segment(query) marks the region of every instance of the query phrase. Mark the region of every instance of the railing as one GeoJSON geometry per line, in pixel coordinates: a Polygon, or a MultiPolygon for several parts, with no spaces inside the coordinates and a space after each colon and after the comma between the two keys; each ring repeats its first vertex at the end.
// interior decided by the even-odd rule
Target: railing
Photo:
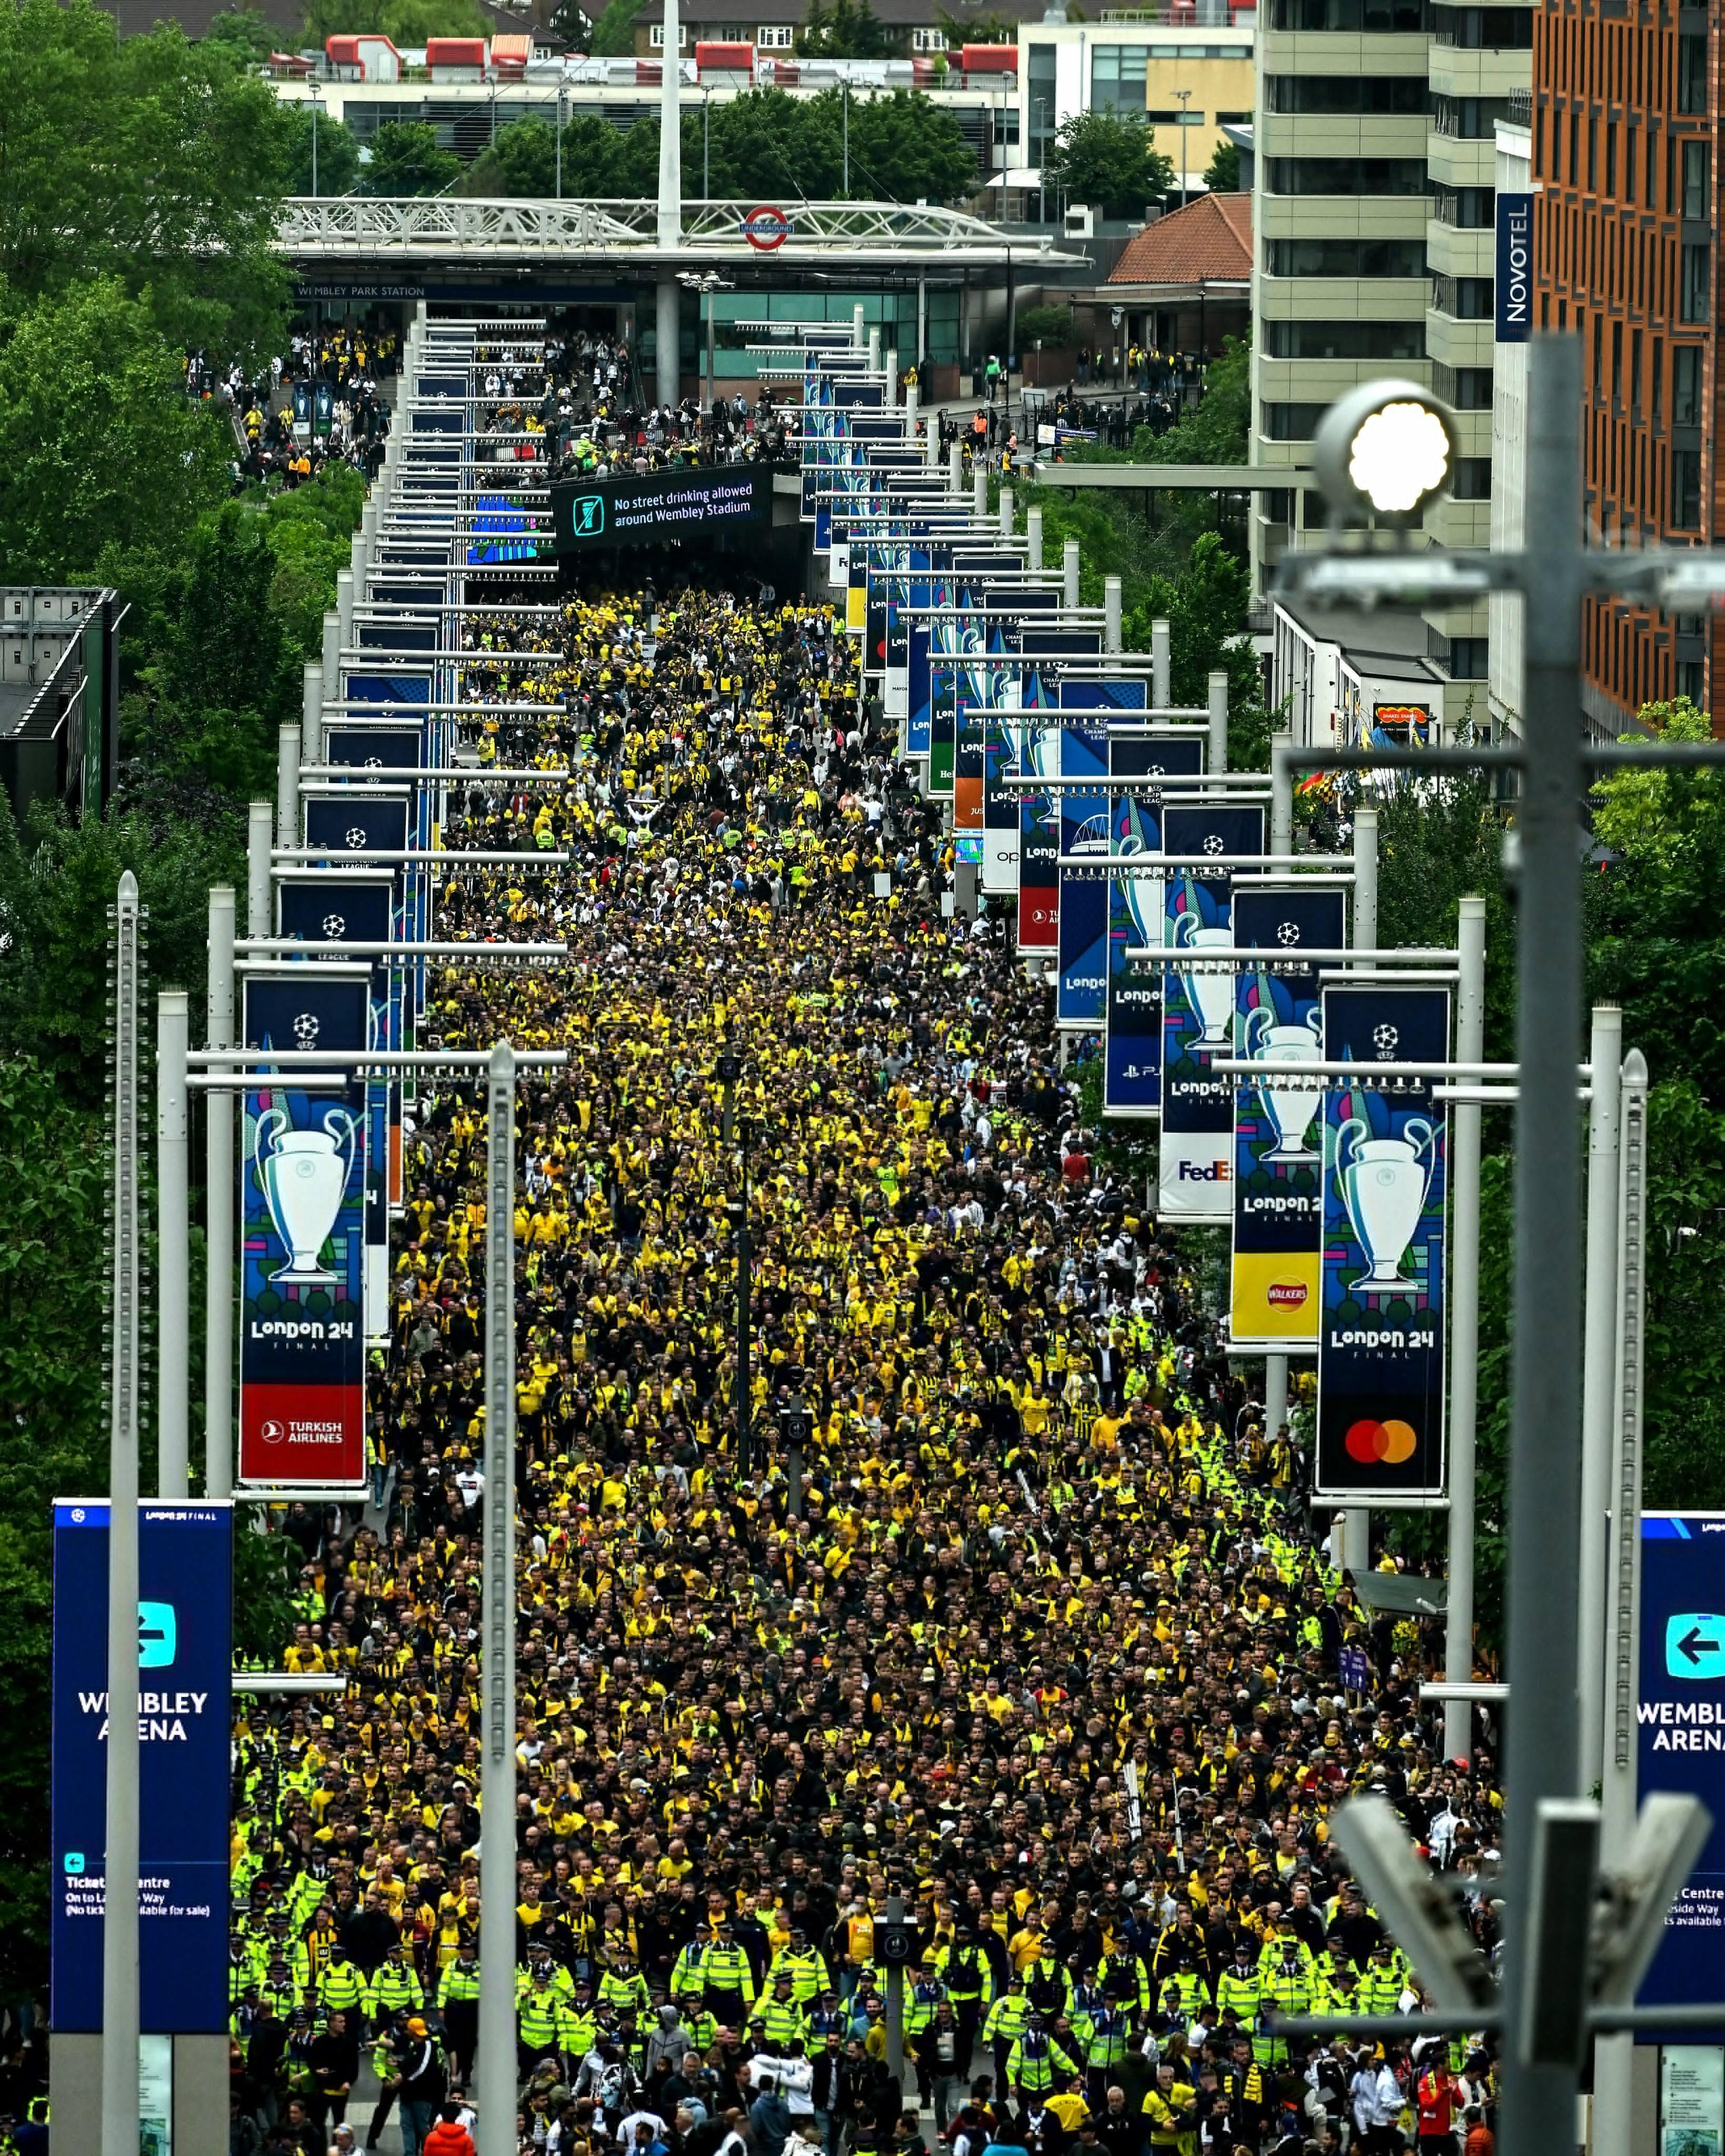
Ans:
{"type": "MultiPolygon", "coordinates": [[[[397,198],[350,197],[290,199],[285,206],[277,239],[284,251],[303,259],[383,254],[547,258],[580,251],[650,254],[658,249],[657,203],[647,199],[588,201],[437,197],[397,198]]],[[[815,254],[1004,262],[1010,249],[1019,260],[1037,254],[1048,262],[1062,262],[1049,235],[1030,242],[965,213],[942,208],[875,203],[793,203],[784,205],[790,226],[783,259],[815,254]]],[[[760,258],[744,234],[744,219],[757,205],[747,201],[684,201],[679,252],[743,260],[760,258]]]]}

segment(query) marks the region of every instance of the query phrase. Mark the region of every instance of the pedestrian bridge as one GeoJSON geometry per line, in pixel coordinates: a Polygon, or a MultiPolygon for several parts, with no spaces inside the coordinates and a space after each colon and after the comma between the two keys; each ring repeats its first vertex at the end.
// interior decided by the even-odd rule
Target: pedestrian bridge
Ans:
{"type": "Polygon", "coordinates": [[[685,201],[675,245],[660,245],[656,200],[347,197],[290,199],[285,206],[278,235],[280,250],[305,272],[364,267],[401,272],[430,268],[599,269],[650,277],[691,264],[788,272],[792,283],[805,270],[957,275],[970,270],[1014,272],[1083,266],[1083,256],[1059,249],[1049,235],[1012,235],[980,218],[945,208],[849,202],[791,203],[783,207],[785,237],[771,249],[750,242],[745,223],[761,205],[741,201],[685,201]]]}

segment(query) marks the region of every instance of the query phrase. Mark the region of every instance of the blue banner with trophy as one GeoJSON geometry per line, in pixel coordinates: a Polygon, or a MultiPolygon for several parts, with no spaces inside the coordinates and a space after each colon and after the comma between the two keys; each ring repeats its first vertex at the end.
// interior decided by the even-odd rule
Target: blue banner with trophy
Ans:
{"type": "MultiPolygon", "coordinates": [[[[1162,879],[1147,875],[1111,876],[1108,886],[1108,947],[1103,1056],[1103,1113],[1115,1118],[1149,1118],[1159,1111],[1163,992],[1162,960],[1162,879]]],[[[1153,782],[1166,776],[1199,777],[1204,770],[1206,744],[1202,734],[1189,731],[1133,738],[1111,735],[1108,744],[1111,801],[1111,858],[1121,860],[1161,852],[1162,788],[1153,782]],[[1151,782],[1121,790],[1121,779],[1151,782]]]]}
{"type": "MultiPolygon", "coordinates": [[[[1237,1081],[1232,1182],[1233,1229],[1230,1276],[1230,1329],[1232,1346],[1278,1353],[1316,1347],[1318,1336],[1322,1235],[1321,1086],[1294,1076],[1271,1075],[1260,1081],[1237,1081]]],[[[1242,886],[1235,894],[1233,921],[1235,947],[1263,951],[1263,964],[1241,964],[1236,978],[1235,1056],[1272,1064],[1316,1063],[1322,1055],[1318,972],[1299,959],[1300,949],[1336,951],[1345,947],[1346,900],[1343,888],[1302,882],[1280,886],[1242,886]]]]}
{"type": "Polygon", "coordinates": [[[1106,783],[1109,767],[1106,719],[1099,715],[1091,720],[1062,717],[1059,732],[1060,778],[1067,782],[1095,778],[1100,782],[1095,793],[1064,788],[1059,798],[1061,865],[1059,871],[1056,1026],[1065,1030],[1099,1029],[1105,1022],[1109,881],[1103,876],[1076,873],[1065,864],[1079,859],[1106,862],[1111,851],[1109,802],[1106,783]]]}
{"type": "MultiPolygon", "coordinates": [[[[242,1258],[239,1481],[272,1486],[358,1487],[365,1483],[364,1263],[367,1148],[365,1091],[356,1082],[333,1091],[296,1086],[289,1065],[273,1085],[244,1095],[244,1142],[239,1165],[242,1258]]],[[[372,1041],[370,967],[289,961],[242,973],[244,1042],[267,1063],[270,1051],[364,1051],[372,1041]]]]}
{"type": "MultiPolygon", "coordinates": [[[[1221,962],[1212,967],[1167,970],[1163,988],[1159,1212],[1167,1218],[1226,1224],[1231,1219],[1234,1081],[1212,1069],[1215,1060],[1232,1056],[1235,987],[1232,965],[1221,962]]],[[[1262,807],[1204,803],[1163,808],[1163,851],[1172,861],[1163,886],[1163,943],[1168,948],[1201,957],[1205,950],[1231,947],[1234,860],[1264,853],[1265,812],[1262,807]]]]}
{"type": "Polygon", "coordinates": [[[1322,992],[1322,1060],[1359,1065],[1358,1079],[1332,1080],[1324,1096],[1322,1276],[1315,1487],[1322,1498],[1378,1507],[1415,1505],[1444,1492],[1446,1125],[1430,1077],[1373,1075],[1373,1065],[1440,1065],[1450,1055],[1450,993],[1444,988],[1366,983],[1328,986],[1322,992]]]}

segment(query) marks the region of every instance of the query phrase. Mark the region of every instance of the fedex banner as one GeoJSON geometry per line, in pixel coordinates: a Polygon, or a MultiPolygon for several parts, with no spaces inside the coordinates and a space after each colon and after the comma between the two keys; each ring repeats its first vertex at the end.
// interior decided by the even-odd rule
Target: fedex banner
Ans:
{"type": "MultiPolygon", "coordinates": [[[[239,1171],[243,1263],[241,1314],[239,1481],[290,1488],[362,1486],[365,1480],[364,1260],[367,1146],[365,1088],[354,1083],[336,1092],[295,1087],[290,1066],[277,1086],[247,1095],[239,1171]]],[[[243,974],[244,1044],[252,1050],[362,1050],[371,1043],[371,968],[291,962],[243,974]]]]}
{"type": "MultiPolygon", "coordinates": [[[[1210,970],[1167,969],[1163,989],[1159,1210],[1167,1218],[1227,1224],[1232,1216],[1234,1083],[1211,1065],[1232,1055],[1235,979],[1231,966],[1210,970]]],[[[1263,808],[1205,803],[1163,809],[1163,853],[1178,860],[1164,882],[1163,941],[1168,948],[1201,957],[1206,947],[1226,948],[1233,942],[1233,857],[1262,855],[1266,839],[1263,808]]]]}

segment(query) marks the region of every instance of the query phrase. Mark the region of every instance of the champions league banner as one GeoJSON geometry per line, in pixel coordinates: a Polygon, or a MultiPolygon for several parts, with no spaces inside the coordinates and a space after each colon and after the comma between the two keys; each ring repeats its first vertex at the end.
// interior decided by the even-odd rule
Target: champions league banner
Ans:
{"type": "MultiPolygon", "coordinates": [[[[1063,865],[1059,869],[1056,1026],[1062,1030],[1089,1030],[1101,1027],[1105,1020],[1108,881],[1101,876],[1076,875],[1063,865]]],[[[1066,782],[1096,778],[1101,783],[1095,793],[1062,789],[1058,803],[1062,862],[1078,857],[1106,860],[1111,847],[1107,776],[1108,749],[1106,719],[1100,715],[1088,721],[1063,717],[1058,732],[1060,775],[1066,782]]]]}
{"type": "MultiPolygon", "coordinates": [[[[1111,876],[1108,886],[1108,943],[1104,1037],[1103,1103],[1105,1115],[1121,1119],[1153,1117],[1160,1108],[1163,975],[1159,957],[1131,956],[1132,951],[1156,952],[1162,947],[1163,881],[1158,876],[1111,876]]],[[[1207,743],[1202,733],[1189,729],[1180,735],[1109,739],[1111,858],[1123,860],[1162,851],[1163,790],[1153,783],[1117,791],[1120,779],[1153,781],[1165,776],[1201,776],[1207,743]]],[[[1063,684],[1062,701],[1069,689],[1091,685],[1063,684]]]]}
{"type": "MultiPolygon", "coordinates": [[[[1163,989],[1159,1212],[1167,1218],[1227,1224],[1231,1219],[1234,1081],[1213,1071],[1213,1062],[1233,1054],[1234,970],[1229,966],[1212,971],[1165,970],[1163,989]]],[[[1231,946],[1234,867],[1202,868],[1205,859],[1261,856],[1265,842],[1263,808],[1204,804],[1163,809],[1163,852],[1185,865],[1170,868],[1163,886],[1164,946],[1199,956],[1207,949],[1231,946]]]]}
{"type": "MultiPolygon", "coordinates": [[[[360,1487],[365,1481],[364,1259],[367,1151],[365,1093],[357,1083],[337,1092],[298,1089],[289,1073],[276,1086],[245,1095],[240,1188],[242,1255],[239,1481],[274,1486],[360,1487]]],[[[371,1044],[371,968],[292,961],[242,973],[244,1045],[266,1058],[269,1050],[362,1050],[371,1044]]]]}
{"type": "MultiPolygon", "coordinates": [[[[1234,1144],[1230,1324],[1233,1346],[1276,1353],[1317,1344],[1322,1244],[1322,1089],[1272,1075],[1257,1081],[1236,1081],[1234,1144]]],[[[1300,948],[1334,951],[1345,947],[1346,906],[1343,890],[1301,884],[1275,888],[1241,887],[1234,895],[1233,927],[1235,947],[1263,950],[1263,965],[1241,965],[1236,978],[1234,1056],[1276,1063],[1317,1062],[1321,1055],[1318,973],[1297,959],[1300,948]]]]}
{"type": "Polygon", "coordinates": [[[1319,1352],[1316,1491],[1324,1501],[1392,1508],[1442,1495],[1444,1488],[1444,1424],[1446,1127],[1428,1078],[1372,1080],[1373,1065],[1443,1062],[1450,1053],[1450,996],[1446,988],[1362,984],[1327,987],[1322,993],[1322,1060],[1359,1064],[1360,1081],[1336,1085],[1324,1095],[1322,1301],[1319,1352]]]}

